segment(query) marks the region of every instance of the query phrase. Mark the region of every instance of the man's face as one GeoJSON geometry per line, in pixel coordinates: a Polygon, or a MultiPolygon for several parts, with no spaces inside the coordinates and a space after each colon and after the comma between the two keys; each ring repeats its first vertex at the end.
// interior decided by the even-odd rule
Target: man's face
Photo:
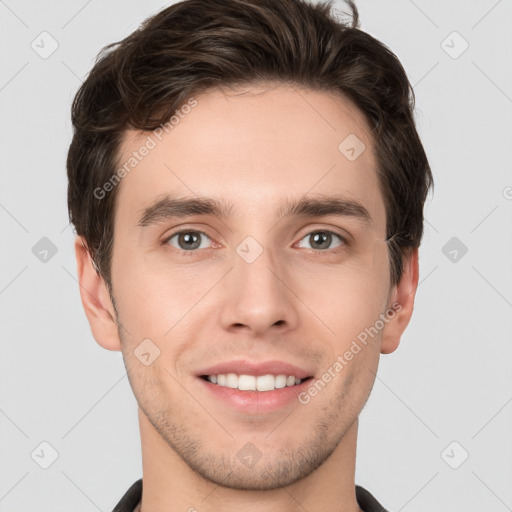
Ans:
{"type": "MultiPolygon", "coordinates": [[[[121,182],[115,216],[112,267],[112,289],[119,321],[122,350],[132,389],[146,418],[146,431],[153,427],[165,441],[164,450],[172,450],[205,479],[230,487],[260,489],[282,487],[308,475],[331,455],[344,435],[354,423],[370,393],[378,363],[381,333],[373,336],[343,366],[308,402],[304,393],[353,346],[353,341],[387,312],[390,302],[389,260],[385,239],[386,213],[379,188],[372,142],[362,114],[341,96],[281,86],[267,90],[250,88],[236,94],[216,90],[196,97],[197,105],[167,134],[148,153],[121,182]],[[220,363],[242,360],[257,363],[280,361],[297,367],[313,378],[293,390],[293,399],[267,398],[284,395],[284,391],[234,391],[224,387],[225,396],[218,395],[219,386],[201,378],[202,371],[220,363]],[[169,217],[172,208],[147,210],[167,196],[182,199],[209,198],[231,206],[225,217],[198,213],[169,217]],[[370,214],[365,220],[362,208],[345,208],[344,213],[282,215],[288,205],[301,200],[330,198],[357,203],[370,214]],[[366,148],[355,160],[361,145],[350,151],[356,139],[352,138],[339,149],[339,144],[353,133],[366,148]]],[[[121,165],[147,142],[148,133],[128,132],[121,149],[121,165]]]]}

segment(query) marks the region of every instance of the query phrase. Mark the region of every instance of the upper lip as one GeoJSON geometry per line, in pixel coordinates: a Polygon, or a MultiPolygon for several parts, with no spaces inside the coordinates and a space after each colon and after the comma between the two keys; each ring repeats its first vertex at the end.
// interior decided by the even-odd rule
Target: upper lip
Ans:
{"type": "Polygon", "coordinates": [[[231,361],[223,362],[201,370],[196,374],[199,376],[225,374],[230,373],[258,376],[270,374],[277,375],[284,374],[288,376],[294,376],[297,378],[302,379],[313,376],[312,372],[288,363],[276,360],[261,362],[259,363],[246,360],[235,360],[231,361]]]}

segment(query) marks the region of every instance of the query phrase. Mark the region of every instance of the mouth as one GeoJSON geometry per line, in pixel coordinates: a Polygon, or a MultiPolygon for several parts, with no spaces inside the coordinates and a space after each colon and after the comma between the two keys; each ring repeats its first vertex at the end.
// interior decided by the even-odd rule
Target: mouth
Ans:
{"type": "Polygon", "coordinates": [[[267,374],[258,376],[245,374],[226,373],[228,374],[222,374],[200,375],[199,377],[204,380],[219,387],[224,387],[232,389],[236,389],[242,391],[267,392],[285,388],[293,388],[312,380],[314,376],[308,376],[303,378],[299,378],[294,375],[278,374],[267,374]]]}
{"type": "Polygon", "coordinates": [[[275,412],[284,407],[299,403],[299,396],[310,386],[310,382],[314,380],[314,372],[312,368],[302,367],[283,360],[270,360],[259,362],[242,359],[220,362],[212,366],[201,368],[195,375],[204,392],[217,403],[227,406],[232,410],[247,414],[263,414],[275,412]]]}

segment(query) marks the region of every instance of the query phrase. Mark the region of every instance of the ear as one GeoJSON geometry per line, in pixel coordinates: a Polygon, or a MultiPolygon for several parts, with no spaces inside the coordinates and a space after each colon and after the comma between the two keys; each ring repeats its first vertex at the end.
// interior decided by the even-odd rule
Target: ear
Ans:
{"type": "Polygon", "coordinates": [[[86,245],[85,241],[81,236],[77,236],[75,240],[75,252],[77,264],[77,270],[80,293],[82,302],[93,336],[99,345],[108,350],[117,351],[121,351],[121,343],[119,337],[115,312],[106,284],[104,280],[94,266],[92,259],[86,245]]]}
{"type": "Polygon", "coordinates": [[[394,286],[390,294],[390,301],[388,305],[388,312],[392,308],[395,312],[394,316],[385,325],[382,331],[381,354],[387,354],[396,350],[400,342],[401,337],[411,319],[418,282],[419,271],[418,256],[418,248],[414,248],[408,255],[404,256],[404,268],[402,276],[399,283],[394,286]]]}

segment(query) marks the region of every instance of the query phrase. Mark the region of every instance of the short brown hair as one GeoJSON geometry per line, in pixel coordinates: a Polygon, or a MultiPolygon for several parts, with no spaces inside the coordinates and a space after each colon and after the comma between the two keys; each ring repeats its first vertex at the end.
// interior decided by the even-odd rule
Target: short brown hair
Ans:
{"type": "Polygon", "coordinates": [[[171,5],[147,20],[129,36],[102,49],[93,68],[75,96],[72,107],[73,139],[70,145],[67,161],[69,215],[78,235],[84,238],[96,267],[111,291],[111,259],[114,235],[113,230],[117,187],[99,200],[94,192],[115,174],[123,135],[127,129],[154,130],[167,121],[192,95],[220,86],[250,85],[259,82],[272,81],[322,91],[337,91],[352,101],[364,115],[372,131],[378,168],[379,182],[386,206],[386,226],[390,259],[391,285],[397,284],[402,276],[404,258],[409,249],[419,247],[423,233],[423,205],[434,180],[413,119],[414,93],[404,70],[397,57],[383,44],[360,29],[357,7],[349,0],[351,24],[332,15],[332,0],[314,5],[302,0],[185,0],[171,5]]]}

